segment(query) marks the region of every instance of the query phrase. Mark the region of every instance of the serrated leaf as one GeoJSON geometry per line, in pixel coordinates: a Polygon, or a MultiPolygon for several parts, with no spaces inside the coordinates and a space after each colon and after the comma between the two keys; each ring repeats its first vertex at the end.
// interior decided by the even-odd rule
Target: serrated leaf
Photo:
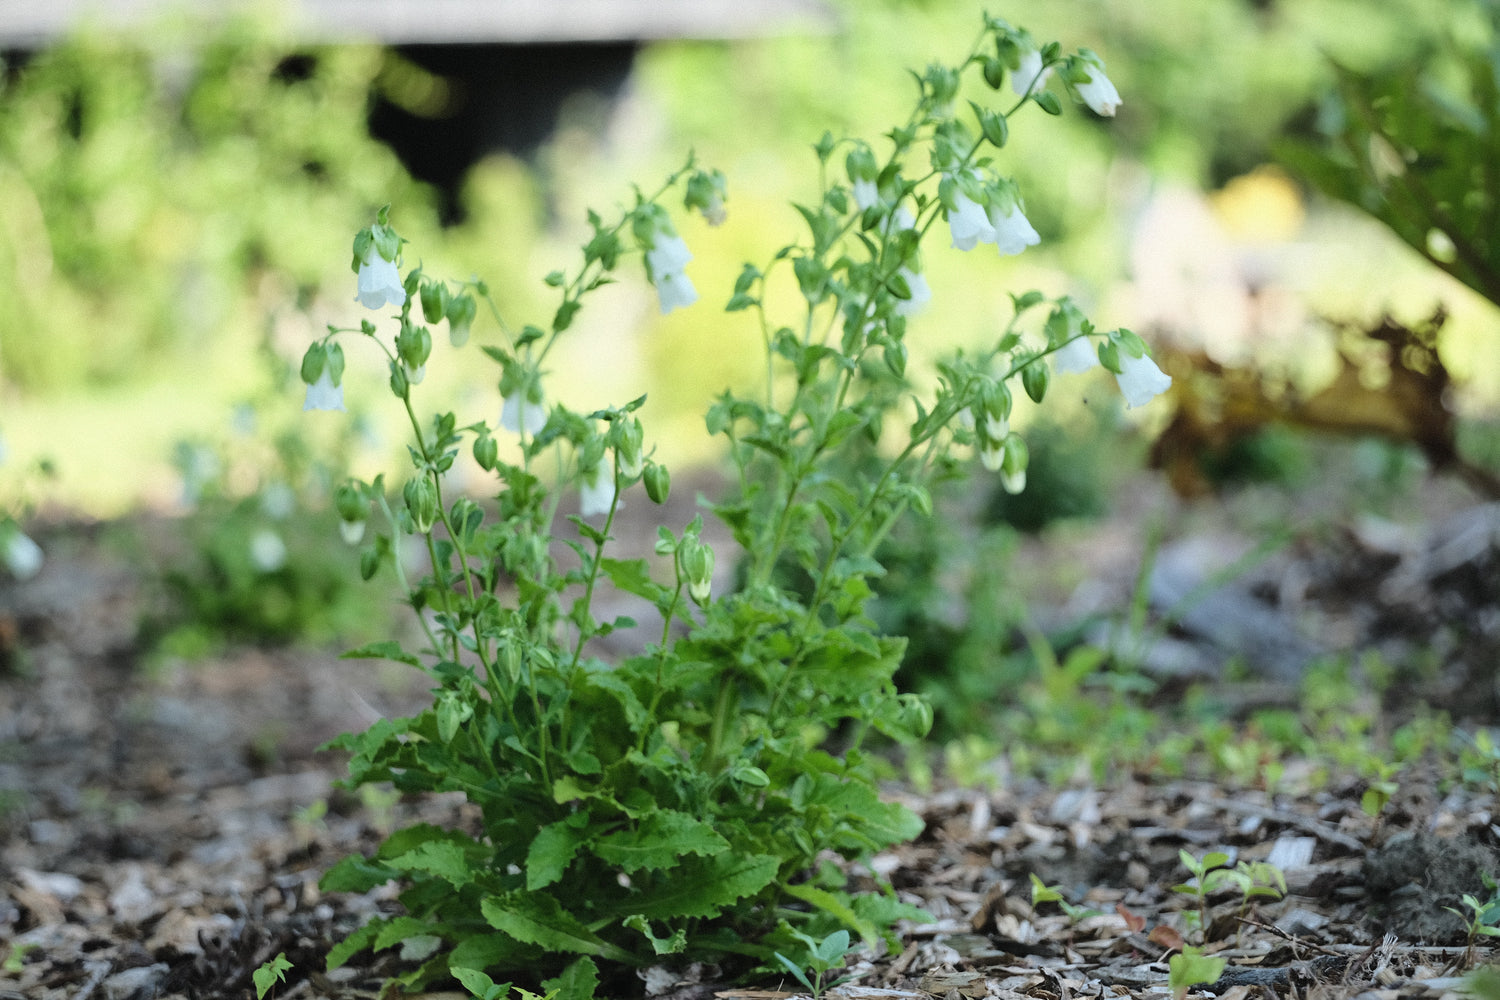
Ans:
{"type": "Polygon", "coordinates": [[[727,851],[709,858],[689,857],[674,871],[672,879],[656,889],[649,900],[635,906],[634,910],[649,919],[663,919],[716,916],[735,901],[759,892],[775,880],[779,867],[779,859],[771,855],[745,855],[727,851]]]}
{"type": "Polygon", "coordinates": [[[639,914],[633,914],[626,917],[622,922],[625,927],[639,931],[649,940],[656,955],[677,954],[686,948],[686,930],[680,926],[670,937],[664,938],[658,937],[654,932],[648,920],[639,914]]]}
{"type": "Polygon", "coordinates": [[[543,826],[529,846],[526,862],[527,890],[538,890],[557,881],[576,855],[579,848],[587,839],[584,831],[578,829],[565,819],[543,826]]]}
{"type": "Polygon", "coordinates": [[[331,971],[340,968],[356,954],[370,947],[385,920],[377,918],[356,930],[330,949],[326,959],[326,970],[331,971]]]}
{"type": "Polygon", "coordinates": [[[386,659],[420,668],[422,662],[414,655],[406,652],[398,642],[388,640],[369,643],[341,654],[341,659],[386,659]]]}
{"type": "Polygon", "coordinates": [[[484,972],[471,968],[450,966],[450,971],[457,980],[476,997],[482,1000],[500,1000],[512,989],[509,982],[497,984],[484,972]]]}
{"type": "Polygon", "coordinates": [[[411,916],[401,916],[388,919],[380,926],[370,946],[375,951],[387,949],[410,938],[431,935],[433,930],[429,923],[411,916]]]}
{"type": "Polygon", "coordinates": [[[599,985],[598,971],[593,961],[586,956],[573,961],[558,977],[544,981],[541,985],[545,993],[545,1000],[593,1000],[599,985]]]}
{"type": "Polygon", "coordinates": [[[405,871],[420,871],[440,878],[459,888],[473,881],[473,875],[466,853],[460,844],[449,841],[434,840],[424,843],[415,849],[390,860],[390,865],[405,871]]]}
{"type": "Polygon", "coordinates": [[[370,860],[360,855],[351,855],[344,858],[326,872],[319,881],[319,888],[325,892],[366,892],[395,878],[398,873],[387,866],[370,860]]]}
{"type": "MultiPolygon", "coordinates": [[[[848,896],[833,893],[810,884],[804,883],[785,886],[785,892],[829,914],[844,924],[857,930],[866,944],[873,947],[880,935],[874,924],[858,915],[852,908],[848,896]]],[[[841,949],[836,957],[841,958],[847,947],[841,949]]],[[[844,940],[847,946],[847,933],[844,940]]]]}
{"type": "Polygon", "coordinates": [[[710,824],[684,813],[668,810],[660,810],[650,814],[636,827],[600,838],[594,847],[594,854],[629,873],[641,870],[658,870],[674,867],[687,855],[712,856],[728,849],[729,843],[710,824]]]}
{"type": "Polygon", "coordinates": [[[554,897],[540,893],[512,892],[507,894],[487,897],[481,904],[481,913],[490,925],[520,942],[538,946],[546,950],[598,956],[621,962],[632,962],[632,956],[629,952],[598,937],[571,914],[565,911],[554,897]]]}

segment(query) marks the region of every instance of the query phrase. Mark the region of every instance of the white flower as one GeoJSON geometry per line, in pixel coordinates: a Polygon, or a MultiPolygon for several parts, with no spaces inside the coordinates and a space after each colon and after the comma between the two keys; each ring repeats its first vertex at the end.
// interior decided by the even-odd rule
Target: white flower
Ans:
{"type": "Polygon", "coordinates": [[[895,312],[902,316],[914,315],[926,307],[932,296],[929,284],[924,274],[913,271],[904,265],[899,268],[897,273],[905,280],[911,293],[910,298],[896,301],[895,312]]]}
{"type": "Polygon", "coordinates": [[[694,258],[681,237],[657,232],[653,247],[645,253],[649,275],[659,295],[661,314],[666,315],[674,309],[690,305],[697,301],[698,294],[690,279],[683,272],[684,266],[694,258]]]}
{"type": "Polygon", "coordinates": [[[1003,466],[999,471],[1002,486],[1008,494],[1017,495],[1025,490],[1027,479],[1027,471],[1025,467],[1013,472],[1006,471],[1003,466]]]}
{"type": "Polygon", "coordinates": [[[1009,434],[1008,420],[1003,417],[997,417],[984,410],[981,423],[984,435],[989,441],[1003,443],[1009,434]]]}
{"type": "Polygon", "coordinates": [[[405,302],[406,296],[396,264],[383,258],[378,251],[372,248],[368,259],[360,264],[357,281],[358,287],[357,300],[368,309],[378,309],[387,304],[400,308],[405,302]]]}
{"type": "Polygon", "coordinates": [[[971,249],[979,242],[991,243],[996,241],[995,229],[983,206],[969,198],[961,189],[954,194],[955,206],[947,211],[953,247],[966,251],[971,249]]]}
{"type": "Polygon", "coordinates": [[[342,385],[334,385],[330,371],[325,366],[317,381],[307,386],[304,406],[304,410],[328,410],[345,411],[342,385]]]}
{"type": "Polygon", "coordinates": [[[712,227],[718,227],[727,219],[727,215],[722,196],[715,193],[701,209],[702,214],[706,222],[712,227]]]}
{"type": "Polygon", "coordinates": [[[604,462],[601,462],[584,475],[580,484],[580,516],[585,517],[608,513],[614,504],[616,496],[616,485],[611,471],[604,462]]]}
{"type": "Polygon", "coordinates": [[[1102,66],[1089,62],[1087,66],[1090,78],[1087,82],[1077,84],[1076,88],[1079,96],[1096,114],[1106,117],[1114,116],[1122,100],[1115,87],[1105,74],[1102,66]]]}
{"type": "Polygon", "coordinates": [[[524,433],[534,434],[541,430],[546,423],[548,414],[544,403],[540,400],[534,401],[527,399],[523,391],[503,398],[499,423],[503,429],[516,433],[524,433]]]}
{"type": "Polygon", "coordinates": [[[1170,387],[1172,381],[1171,377],[1162,372],[1149,356],[1135,357],[1121,349],[1119,356],[1122,372],[1116,376],[1119,387],[1126,401],[1127,408],[1133,408],[1149,402],[1170,387]]]}
{"type": "Polygon", "coordinates": [[[425,364],[412,368],[404,359],[401,363],[401,368],[404,376],[409,384],[414,385],[420,384],[425,377],[425,364]]]}
{"type": "Polygon", "coordinates": [[[857,179],[852,182],[852,194],[857,205],[862,210],[866,210],[879,201],[878,187],[874,179],[857,179]]]}
{"type": "Polygon", "coordinates": [[[1091,369],[1098,361],[1097,355],[1089,337],[1079,336],[1069,341],[1054,352],[1052,357],[1054,369],[1059,374],[1086,372],[1091,369]]]}
{"type": "Polygon", "coordinates": [[[694,257],[685,242],[680,236],[657,233],[655,243],[646,254],[647,263],[654,277],[662,274],[680,272],[694,257]]]}
{"type": "Polygon", "coordinates": [[[993,472],[1001,470],[1004,456],[1003,439],[999,441],[993,440],[985,442],[981,447],[979,453],[982,465],[989,471],[993,472]]]}
{"type": "Polygon", "coordinates": [[[16,526],[12,525],[0,527],[0,533],[4,534],[3,551],[0,556],[12,576],[18,580],[27,580],[35,576],[40,570],[44,561],[44,554],[39,545],[16,526]]]}
{"type": "Polygon", "coordinates": [[[339,523],[339,530],[342,539],[349,545],[357,545],[363,539],[366,528],[367,520],[360,520],[350,521],[341,519],[339,523]]]}
{"type": "Polygon", "coordinates": [[[664,275],[658,274],[655,280],[655,285],[659,298],[661,315],[665,315],[677,308],[689,306],[698,301],[698,294],[691,280],[683,273],[677,272],[664,275]]]}
{"type": "Polygon", "coordinates": [[[896,232],[914,229],[916,221],[911,211],[904,205],[897,205],[891,216],[892,231],[896,232]]]}
{"type": "Polygon", "coordinates": [[[263,528],[255,533],[250,540],[249,549],[252,564],[260,573],[271,573],[284,567],[287,557],[287,549],[284,541],[276,532],[268,528],[263,528]]]}
{"type": "Polygon", "coordinates": [[[1028,247],[1040,243],[1040,237],[1021,211],[1019,205],[1013,203],[1008,210],[1002,211],[998,205],[992,204],[987,211],[987,218],[993,228],[993,240],[1002,256],[1018,255],[1028,247]]]}
{"type": "Polygon", "coordinates": [[[1025,51],[1020,58],[1019,64],[1012,76],[1012,86],[1017,96],[1024,97],[1037,92],[1043,87],[1051,73],[1051,67],[1043,67],[1041,52],[1033,48],[1025,51]]]}

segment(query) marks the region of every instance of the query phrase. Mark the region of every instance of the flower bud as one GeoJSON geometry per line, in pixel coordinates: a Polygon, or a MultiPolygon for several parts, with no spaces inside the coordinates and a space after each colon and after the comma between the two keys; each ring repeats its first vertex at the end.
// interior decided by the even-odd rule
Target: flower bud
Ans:
{"type": "Polygon", "coordinates": [[[437,517],[438,507],[435,489],[429,476],[422,475],[407,481],[403,489],[403,497],[416,533],[425,534],[430,531],[437,517]]]}
{"type": "Polygon", "coordinates": [[[396,349],[408,382],[412,384],[419,384],[425,375],[425,365],[431,353],[431,334],[425,326],[414,326],[408,322],[403,322],[402,328],[396,339],[396,349]]]}
{"type": "Polygon", "coordinates": [[[611,442],[615,448],[620,476],[626,480],[632,480],[642,474],[643,466],[643,430],[639,420],[632,418],[623,418],[616,421],[611,430],[611,442]]]}
{"type": "Polygon", "coordinates": [[[1002,447],[1002,454],[999,470],[1002,486],[1008,493],[1017,494],[1025,490],[1026,483],[1027,467],[1029,463],[1029,451],[1023,438],[1019,434],[1011,433],[1006,438],[1002,447]]]}
{"type": "Polygon", "coordinates": [[[498,461],[498,442],[487,433],[475,438],[472,451],[475,460],[480,467],[487,471],[493,471],[498,461]]]}
{"type": "Polygon", "coordinates": [[[678,548],[678,562],[682,579],[686,582],[691,598],[701,606],[705,606],[711,598],[711,589],[715,560],[714,554],[711,548],[699,540],[695,535],[689,534],[684,537],[678,548]]]}
{"type": "Polygon", "coordinates": [[[1021,378],[1024,390],[1033,401],[1037,403],[1042,402],[1050,382],[1051,370],[1045,361],[1035,357],[1021,370],[1021,378]]]}
{"type": "Polygon", "coordinates": [[[477,305],[474,298],[467,293],[448,298],[445,310],[445,316],[449,325],[450,344],[454,347],[462,347],[468,340],[473,321],[477,314],[477,305]]]}
{"type": "Polygon", "coordinates": [[[670,473],[666,467],[655,462],[647,462],[643,474],[645,488],[649,498],[655,503],[662,504],[667,501],[670,490],[670,473]]]}
{"type": "Polygon", "coordinates": [[[446,315],[448,296],[446,286],[440,282],[424,282],[420,287],[420,300],[425,321],[434,324],[440,322],[446,315]]]}

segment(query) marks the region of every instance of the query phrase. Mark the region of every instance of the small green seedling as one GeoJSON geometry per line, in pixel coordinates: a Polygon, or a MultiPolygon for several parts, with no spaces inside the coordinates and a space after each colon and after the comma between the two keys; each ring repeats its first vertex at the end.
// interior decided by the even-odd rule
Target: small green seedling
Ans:
{"type": "Polygon", "coordinates": [[[1500,938],[1500,892],[1496,892],[1496,882],[1486,874],[1484,881],[1491,894],[1487,901],[1481,901],[1471,894],[1464,894],[1461,900],[1468,913],[1453,907],[1443,907],[1466,921],[1467,946],[1472,960],[1473,950],[1480,937],[1500,938]]]}
{"type": "Polygon", "coordinates": [[[1099,915],[1102,911],[1075,906],[1067,901],[1056,886],[1046,886],[1036,874],[1032,873],[1030,877],[1032,885],[1031,901],[1033,909],[1043,903],[1057,903],[1073,924],[1090,917],[1099,915]]]}
{"type": "Polygon", "coordinates": [[[1224,852],[1210,852],[1200,860],[1195,858],[1185,850],[1180,850],[1179,855],[1182,865],[1188,869],[1192,876],[1187,882],[1173,886],[1173,891],[1195,897],[1197,910],[1194,916],[1201,936],[1206,935],[1208,923],[1207,913],[1209,896],[1234,885],[1234,872],[1226,867],[1230,859],[1224,852]]]}
{"type": "Polygon", "coordinates": [[[1371,778],[1361,798],[1361,809],[1373,819],[1378,820],[1382,811],[1399,789],[1399,783],[1394,779],[1404,765],[1397,763],[1388,763],[1371,758],[1368,763],[1374,774],[1371,778]]]}
{"type": "Polygon", "coordinates": [[[844,964],[844,957],[850,950],[850,936],[847,930],[839,930],[829,935],[820,942],[801,932],[793,931],[794,935],[807,945],[806,961],[799,965],[779,952],[774,955],[809,992],[817,1000],[825,990],[846,982],[853,977],[847,976],[825,983],[825,977],[830,970],[844,964]],[[804,965],[812,970],[811,979],[804,970],[804,965]]]}
{"type": "Polygon", "coordinates": [[[294,968],[282,951],[266,962],[253,972],[252,977],[256,992],[257,1000],[263,1000],[276,984],[285,982],[285,973],[294,968]]]}
{"type": "Polygon", "coordinates": [[[0,965],[0,971],[8,973],[19,973],[23,971],[26,955],[40,946],[35,943],[27,942],[12,945],[9,953],[0,965]]]}
{"type": "Polygon", "coordinates": [[[1187,946],[1179,953],[1173,955],[1169,961],[1169,985],[1172,990],[1173,1000],[1183,1000],[1192,986],[1200,984],[1210,984],[1218,980],[1227,964],[1225,958],[1205,956],[1198,947],[1187,946]]]}

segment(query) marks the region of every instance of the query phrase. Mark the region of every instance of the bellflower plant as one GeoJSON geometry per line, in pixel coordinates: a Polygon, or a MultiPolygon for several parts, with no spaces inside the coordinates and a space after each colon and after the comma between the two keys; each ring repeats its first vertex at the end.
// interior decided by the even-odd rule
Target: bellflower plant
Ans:
{"type": "MultiPolygon", "coordinates": [[[[659,526],[653,559],[623,558],[612,536],[622,502],[666,502],[672,477],[652,453],[643,398],[587,410],[545,405],[548,355],[594,296],[643,268],[664,313],[694,306],[698,293],[683,270],[692,258],[672,203],[714,225],[724,219],[725,179],[691,159],[654,191],[587,220],[590,233],[575,266],[545,276],[559,301],[546,322],[512,325],[482,281],[446,282],[413,268],[400,280],[399,315],[329,331],[308,349],[301,369],[312,402],[342,388],[342,341],[384,354],[392,393],[411,426],[409,469],[344,485],[336,505],[349,537],[362,536],[361,573],[395,573],[424,633],[420,649],[379,642],[350,655],[394,659],[424,673],[434,689],[431,707],[334,741],[349,754],[350,784],[390,783],[403,792],[458,792],[474,807],[474,821],[461,827],[413,826],[393,832],[371,856],[346,858],[323,877],[325,891],[364,891],[395,881],[404,912],[376,917],[333,950],[330,967],[363,950],[419,944],[399,982],[413,991],[451,978],[483,998],[519,988],[571,1000],[638,990],[637,968],[714,960],[732,972],[774,967],[776,954],[845,931],[876,946],[902,918],[921,917],[886,885],[852,882],[846,866],[919,834],[922,820],[879,794],[872,738],[917,742],[932,724],[932,708],[893,685],[905,641],[879,632],[868,612],[883,539],[905,515],[931,516],[930,484],[973,454],[1011,490],[1024,489],[1029,451],[1009,420],[1014,391],[1044,402],[1054,353],[1092,344],[1134,402],[1166,383],[1141,376],[1145,345],[1127,330],[1102,333],[1036,291],[1012,296],[1012,319],[993,341],[940,362],[934,380],[908,373],[906,337],[931,294],[922,271],[923,240],[945,218],[955,247],[1035,245],[1018,190],[995,171],[1015,119],[1034,105],[1058,114],[1062,104],[1041,85],[1067,59],[1056,42],[1040,48],[1006,22],[986,17],[976,46],[956,66],[932,65],[919,77],[911,114],[875,144],[826,134],[814,145],[822,187],[816,200],[795,206],[804,225],[785,247],[741,269],[724,309],[747,315],[764,343],[764,381],[750,393],[723,392],[708,409],[706,427],[726,448],[732,485],[708,510],[727,541],[712,543],[703,515],[659,526]],[[473,334],[499,370],[500,421],[419,414],[417,374],[433,363],[430,328],[448,322],[452,344],[464,341],[481,305],[495,326],[473,334]],[[465,453],[488,480],[478,499],[455,494],[446,474],[465,453]],[[999,97],[1025,46],[1040,53],[1020,100],[999,97]],[[420,578],[408,579],[401,536],[413,536],[427,556],[420,578]],[[737,562],[732,583],[714,574],[725,557],[737,562]],[[578,515],[558,514],[577,489],[578,515]],[[772,282],[796,295],[767,297],[772,282]],[[958,103],[971,77],[975,100],[958,103]]],[[[356,264],[398,261],[402,244],[385,210],[355,239],[356,264]]]]}

